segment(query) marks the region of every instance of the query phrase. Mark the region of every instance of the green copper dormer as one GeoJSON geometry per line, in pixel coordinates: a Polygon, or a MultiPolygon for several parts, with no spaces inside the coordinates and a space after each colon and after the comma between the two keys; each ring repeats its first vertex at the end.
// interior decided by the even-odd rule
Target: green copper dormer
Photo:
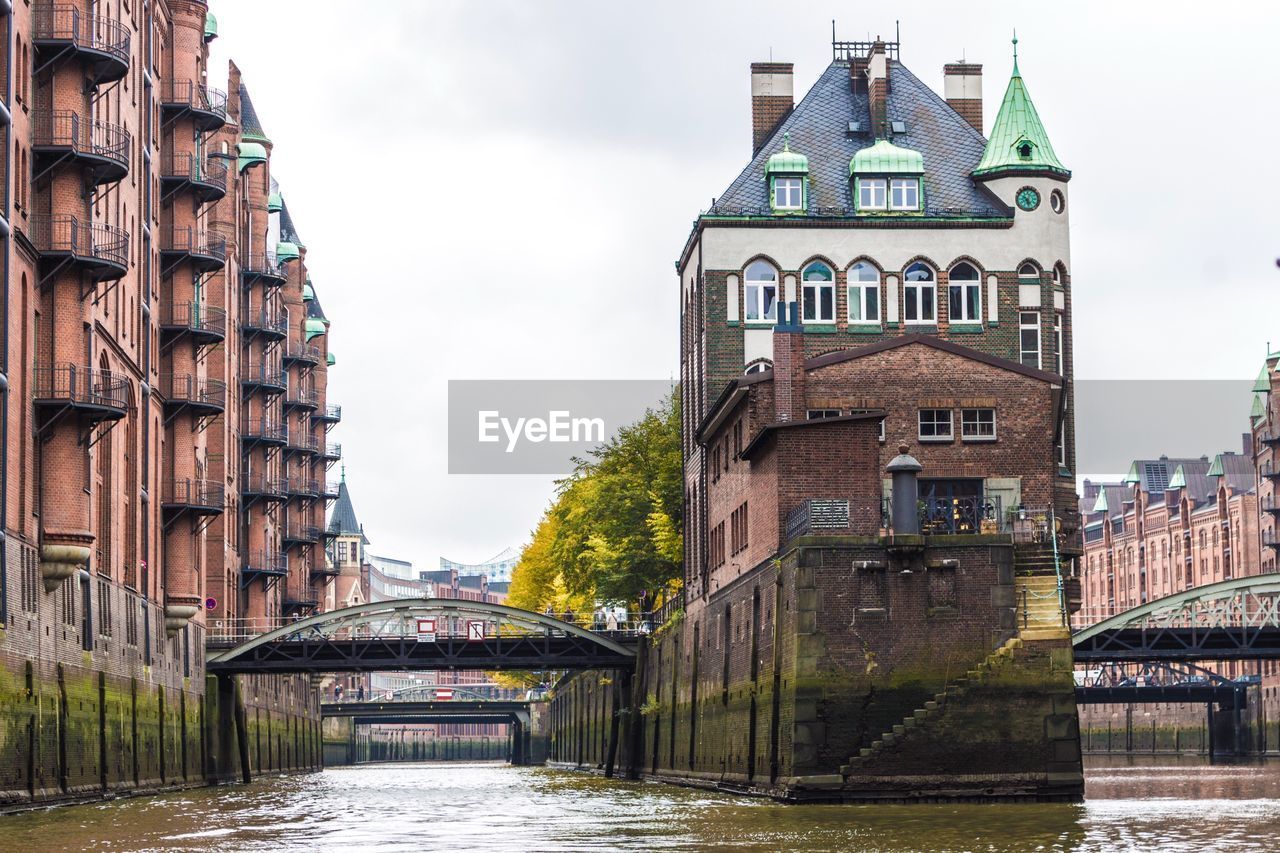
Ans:
{"type": "Polygon", "coordinates": [[[268,213],[277,213],[281,211],[283,204],[282,194],[278,192],[273,192],[269,194],[267,202],[267,209],[268,213]]]}
{"type": "Polygon", "coordinates": [[[336,360],[335,356],[332,352],[328,352],[326,359],[327,366],[333,366],[336,364],[336,360]]]}
{"type": "Polygon", "coordinates": [[[302,291],[302,297],[303,301],[310,301],[315,298],[315,294],[309,276],[307,280],[304,284],[302,291]]]}
{"type": "Polygon", "coordinates": [[[784,136],[784,149],[770,156],[766,162],[765,175],[769,190],[769,197],[772,210],[776,213],[803,213],[807,210],[809,165],[807,156],[789,149],[789,134],[784,136]]]}
{"type": "Polygon", "coordinates": [[[1123,482],[1128,485],[1137,484],[1141,482],[1141,477],[1138,466],[1138,461],[1135,460],[1132,464],[1126,477],[1123,482]]]}
{"type": "Polygon", "coordinates": [[[1169,481],[1167,487],[1168,490],[1179,489],[1186,489],[1186,484],[1185,471],[1181,464],[1176,469],[1174,474],[1169,481]]]}
{"type": "Polygon", "coordinates": [[[1051,174],[1069,180],[1071,173],[1058,159],[1018,69],[1015,36],[1014,41],[1014,65],[1013,72],[981,160],[971,174],[975,177],[992,177],[1004,174],[1051,174]]]}
{"type": "Polygon", "coordinates": [[[296,260],[300,257],[300,251],[298,247],[295,243],[284,241],[276,243],[276,257],[277,263],[283,263],[296,260]]]}
{"type": "Polygon", "coordinates": [[[218,25],[217,20],[212,12],[207,12],[204,27],[204,40],[207,44],[218,37],[218,25]]]}
{"type": "Polygon", "coordinates": [[[1255,393],[1250,417],[1254,425],[1266,418],[1266,407],[1262,395],[1255,393]]]}
{"type": "Polygon", "coordinates": [[[242,142],[237,145],[238,155],[238,171],[242,174],[247,168],[267,163],[267,153],[263,144],[256,142],[242,142]]]}
{"type": "Polygon", "coordinates": [[[1207,472],[1207,476],[1218,478],[1224,476],[1223,455],[1219,453],[1214,459],[1214,460],[1207,472]]]}
{"type": "Polygon", "coordinates": [[[897,213],[918,213],[923,209],[921,180],[924,171],[922,153],[895,145],[886,139],[879,139],[872,145],[857,151],[850,163],[850,175],[855,206],[859,214],[892,212],[897,213]]]}
{"type": "Polygon", "coordinates": [[[323,335],[327,333],[328,323],[326,320],[314,318],[307,318],[304,322],[304,331],[306,340],[310,341],[314,338],[323,335]]]}
{"type": "Polygon", "coordinates": [[[1093,507],[1093,512],[1108,512],[1109,510],[1107,498],[1107,492],[1106,488],[1102,488],[1099,492],[1098,496],[1093,507]]]}
{"type": "Polygon", "coordinates": [[[1255,392],[1260,392],[1265,393],[1270,391],[1270,381],[1269,377],[1270,371],[1265,362],[1260,373],[1256,380],[1252,390],[1255,392]]]}

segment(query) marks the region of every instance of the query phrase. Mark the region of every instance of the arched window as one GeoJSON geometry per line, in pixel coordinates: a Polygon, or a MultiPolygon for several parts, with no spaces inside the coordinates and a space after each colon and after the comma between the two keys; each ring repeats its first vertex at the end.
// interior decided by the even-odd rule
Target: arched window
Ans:
{"type": "Polygon", "coordinates": [[[767,360],[759,360],[748,365],[745,369],[744,373],[747,375],[758,373],[762,373],[772,368],[772,364],[767,360]]]}
{"type": "Polygon", "coordinates": [[[1032,279],[1038,281],[1040,276],[1040,270],[1033,264],[1029,263],[1025,263],[1018,269],[1018,277],[1021,279],[1032,279]]]}
{"type": "Polygon", "coordinates": [[[745,319],[749,321],[776,321],[776,315],[778,292],[778,273],[769,263],[762,261],[755,261],[747,267],[745,274],[745,319]]]}
{"type": "Polygon", "coordinates": [[[802,271],[802,292],[803,310],[802,317],[804,322],[835,322],[835,288],[834,275],[830,267],[821,262],[812,262],[802,271]]]}
{"type": "Polygon", "coordinates": [[[850,323],[867,324],[880,324],[880,300],[879,296],[880,284],[880,271],[869,262],[861,261],[852,266],[847,272],[848,292],[848,319],[850,323]]]}
{"type": "Polygon", "coordinates": [[[976,268],[968,262],[961,262],[951,269],[949,276],[949,320],[954,323],[981,323],[981,299],[980,276],[976,268]]]}
{"type": "Polygon", "coordinates": [[[935,275],[933,270],[925,264],[918,262],[910,265],[904,273],[904,314],[906,323],[923,324],[935,324],[935,275]]]}

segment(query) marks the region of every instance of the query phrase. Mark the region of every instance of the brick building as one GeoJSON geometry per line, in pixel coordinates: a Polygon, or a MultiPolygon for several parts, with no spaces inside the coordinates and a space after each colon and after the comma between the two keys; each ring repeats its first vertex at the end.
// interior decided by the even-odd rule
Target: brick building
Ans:
{"type": "MultiPolygon", "coordinates": [[[[0,400],[0,504],[5,540],[0,556],[0,659],[18,682],[28,665],[35,696],[59,679],[82,708],[98,708],[99,678],[108,698],[137,692],[159,704],[158,720],[184,715],[183,737],[197,738],[205,631],[211,618],[228,625],[248,616],[262,626],[317,607],[329,578],[322,557],[325,467],[338,453],[324,438],[339,413],[326,399],[327,327],[307,274],[306,253],[271,176],[271,148],[236,66],[230,67],[224,93],[208,63],[208,43],[217,36],[217,22],[201,0],[31,1],[0,8],[7,34],[4,127],[4,393],[0,400]]],[[[201,753],[161,723],[150,756],[162,776],[180,753],[184,778],[201,753]]]]}
{"type": "Polygon", "coordinates": [[[923,337],[934,343],[933,353],[971,351],[1055,375],[1060,392],[1054,424],[1019,465],[1036,467],[1035,486],[1001,475],[1011,435],[988,418],[1008,419],[1019,402],[975,381],[937,396],[925,381],[935,369],[928,355],[886,385],[832,387],[810,395],[811,417],[884,407],[888,412],[881,457],[885,462],[900,440],[908,440],[933,478],[931,495],[1001,507],[1056,511],[1069,522],[1076,512],[1071,394],[1071,291],[1067,171],[1055,153],[1014,61],[1014,71],[989,138],[982,137],[981,65],[958,63],[943,68],[944,96],[938,95],[898,61],[896,43],[834,42],[832,62],[805,96],[794,104],[792,65],[768,62],[751,66],[753,143],[752,160],[696,222],[676,264],[681,282],[681,366],[686,498],[686,575],[691,599],[702,598],[713,523],[708,514],[708,478],[714,464],[695,436],[727,385],[773,365],[772,335],[780,304],[799,303],[801,334],[798,357],[812,360],[923,337]],[[989,447],[979,446],[982,436],[999,436],[989,447]]]}

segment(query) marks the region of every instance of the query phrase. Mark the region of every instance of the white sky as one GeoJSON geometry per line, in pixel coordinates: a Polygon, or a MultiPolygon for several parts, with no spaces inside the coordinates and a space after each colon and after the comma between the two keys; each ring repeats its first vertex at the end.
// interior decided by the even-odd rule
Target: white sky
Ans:
{"type": "Polygon", "coordinates": [[[1270,340],[1280,347],[1280,324],[1271,325],[1280,289],[1275,86],[1280,77],[1277,13],[1264,3],[873,3],[871,17],[857,17],[866,4],[737,0],[632,3],[441,0],[211,0],[220,25],[213,68],[236,59],[274,149],[273,168],[308,251],[309,268],[331,325],[330,399],[345,409],[334,439],[342,443],[355,507],[377,553],[432,566],[440,556],[477,561],[526,539],[551,493],[547,478],[449,477],[444,437],[446,381],[467,378],[669,378],[678,372],[676,257],[696,217],[750,159],[749,62],[771,58],[796,63],[797,101],[829,62],[831,19],[841,39],[894,35],[894,9],[902,16],[902,60],[920,79],[940,90],[943,63],[964,57],[985,65],[985,120],[990,128],[1011,68],[1009,35],[1017,26],[1021,70],[1059,156],[1071,170],[1077,377],[1082,378],[1253,378],[1270,340]]]}

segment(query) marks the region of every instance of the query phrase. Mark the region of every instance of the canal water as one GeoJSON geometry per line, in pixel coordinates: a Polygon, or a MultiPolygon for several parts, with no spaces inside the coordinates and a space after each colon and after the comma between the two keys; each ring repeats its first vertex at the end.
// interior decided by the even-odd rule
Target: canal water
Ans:
{"type": "Polygon", "coordinates": [[[0,850],[30,852],[72,850],[147,851],[522,851],[613,849],[812,851],[857,850],[965,851],[1274,850],[1280,843],[1280,763],[1210,767],[1199,759],[1144,759],[1089,762],[1086,804],[1077,805],[789,806],[650,783],[612,782],[592,775],[488,764],[423,764],[371,765],[263,780],[252,784],[0,816],[0,850]]]}

